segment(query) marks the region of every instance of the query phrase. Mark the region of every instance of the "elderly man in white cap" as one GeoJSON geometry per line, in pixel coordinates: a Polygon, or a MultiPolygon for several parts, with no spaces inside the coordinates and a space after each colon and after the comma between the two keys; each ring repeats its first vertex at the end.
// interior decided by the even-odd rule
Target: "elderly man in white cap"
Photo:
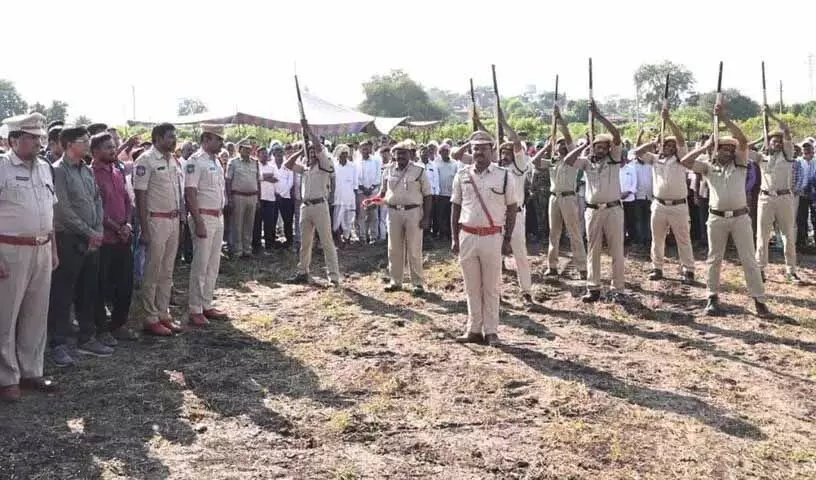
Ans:
{"type": "Polygon", "coordinates": [[[53,177],[49,164],[38,157],[45,134],[45,117],[38,113],[7,118],[4,122],[9,132],[10,150],[6,156],[0,156],[0,396],[0,401],[20,401],[20,388],[52,392],[56,386],[50,381],[43,378],[43,368],[52,271],[59,265],[54,239],[53,210],[56,200],[53,177]]]}
{"type": "Polygon", "coordinates": [[[356,209],[356,193],[358,185],[357,169],[350,159],[350,148],[344,144],[338,144],[333,153],[334,161],[335,179],[333,223],[332,230],[346,244],[351,241],[354,230],[354,224],[356,209]]]}

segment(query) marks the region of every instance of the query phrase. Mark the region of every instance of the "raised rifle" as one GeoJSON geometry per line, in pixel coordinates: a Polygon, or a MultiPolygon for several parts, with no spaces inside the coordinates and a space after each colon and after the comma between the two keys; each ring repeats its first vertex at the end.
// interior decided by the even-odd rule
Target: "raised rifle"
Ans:
{"type": "MultiPolygon", "coordinates": [[[[666,73],[666,79],[663,97],[663,102],[662,106],[664,110],[668,108],[668,97],[670,74],[666,73]]],[[[665,133],[666,123],[665,119],[661,119],[660,142],[660,148],[661,154],[663,151],[663,146],[665,139],[665,133]]]]}
{"type": "Polygon", "coordinates": [[[558,101],[559,79],[559,75],[556,75],[555,82],[555,92],[553,102],[553,113],[552,124],[551,139],[550,143],[551,147],[551,154],[554,159],[555,153],[555,146],[557,138],[557,121],[555,113],[558,101]]]}
{"type": "MultiPolygon", "coordinates": [[[[716,104],[722,105],[723,100],[722,91],[722,81],[723,63],[721,60],[719,63],[719,71],[718,76],[717,87],[716,104]]],[[[716,153],[718,149],[719,143],[719,116],[715,113],[713,120],[713,129],[712,136],[713,134],[714,153],[716,153]]]]}
{"type": "Polygon", "coordinates": [[[589,96],[590,106],[588,115],[589,131],[589,136],[590,146],[594,143],[595,134],[594,123],[594,113],[591,105],[593,102],[593,76],[592,59],[590,56],[588,65],[589,71],[589,96]]]}
{"type": "Polygon", "coordinates": [[[763,60],[761,64],[762,78],[763,109],[763,123],[764,145],[765,150],[767,151],[769,144],[769,122],[767,110],[767,98],[766,83],[765,64],[763,60]]]}
{"type": "Polygon", "coordinates": [[[470,94],[472,105],[473,110],[472,115],[472,128],[473,132],[478,131],[478,127],[476,119],[476,114],[477,108],[473,83],[473,79],[471,77],[470,82],[470,94]]]}
{"type": "Polygon", "coordinates": [[[492,71],[492,75],[494,92],[496,99],[496,112],[497,134],[497,145],[500,145],[504,140],[504,135],[503,126],[500,120],[500,115],[501,110],[499,93],[497,84],[495,64],[491,65],[492,71]]]}
{"type": "MultiPolygon", "coordinates": [[[[299,111],[301,119],[302,132],[302,138],[304,149],[304,155],[308,161],[309,160],[308,153],[309,142],[308,125],[304,110],[301,92],[297,75],[294,75],[297,97],[299,111]]],[[[314,148],[316,149],[319,147],[315,145],[314,148]]],[[[317,151],[314,152],[317,154],[317,151]]]]}

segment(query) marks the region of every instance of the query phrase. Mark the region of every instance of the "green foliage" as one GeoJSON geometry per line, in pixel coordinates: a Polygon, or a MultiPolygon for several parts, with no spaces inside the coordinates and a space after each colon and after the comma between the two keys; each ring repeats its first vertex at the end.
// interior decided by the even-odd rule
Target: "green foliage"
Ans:
{"type": "Polygon", "coordinates": [[[85,125],[85,126],[89,125],[94,122],[87,116],[85,115],[79,115],[74,119],[74,123],[77,125],[85,125]]]}
{"type": "Polygon", "coordinates": [[[45,114],[48,122],[55,121],[65,121],[67,117],[68,105],[67,103],[62,101],[56,100],[52,100],[51,106],[47,110],[45,114]]]}
{"type": "Polygon", "coordinates": [[[207,112],[207,107],[205,103],[199,99],[195,98],[191,98],[183,98],[178,102],[177,115],[182,116],[196,114],[207,112]]]}
{"type": "MultiPolygon", "coordinates": [[[[791,128],[792,135],[796,140],[800,140],[813,134],[816,128],[816,123],[815,118],[787,113],[780,116],[791,128]]],[[[763,117],[760,115],[739,123],[740,128],[744,131],[749,140],[759,138],[763,136],[763,117]]],[[[770,130],[775,130],[778,126],[771,120],[769,126],[770,130]]]]}
{"type": "MultiPolygon", "coordinates": [[[[745,96],[738,89],[727,89],[723,91],[724,98],[730,117],[736,120],[745,120],[760,114],[760,105],[749,97],[745,96]]],[[[713,112],[714,106],[716,102],[716,91],[704,93],[699,95],[698,106],[707,112],[713,112]]]]}
{"type": "Polygon", "coordinates": [[[366,98],[360,106],[361,110],[369,115],[389,117],[409,116],[417,120],[436,120],[443,119],[447,113],[441,106],[431,101],[428,95],[419,84],[414,81],[403,70],[392,70],[388,75],[376,75],[362,85],[366,98]]]}
{"type": "Polygon", "coordinates": [[[636,86],[642,93],[643,104],[651,111],[659,111],[662,105],[666,76],[670,74],[668,101],[670,108],[677,108],[681,103],[682,98],[686,96],[695,82],[692,72],[682,65],[675,64],[669,61],[658,64],[644,64],[637,69],[634,75],[634,81],[636,86]]]}
{"type": "Polygon", "coordinates": [[[28,106],[11,81],[0,79],[0,120],[27,112],[28,106]]]}

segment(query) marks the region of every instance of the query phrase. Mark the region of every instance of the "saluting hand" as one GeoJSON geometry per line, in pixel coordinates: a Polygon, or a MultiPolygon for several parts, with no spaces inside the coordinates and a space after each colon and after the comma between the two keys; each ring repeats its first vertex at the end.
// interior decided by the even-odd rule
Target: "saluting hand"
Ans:
{"type": "Polygon", "coordinates": [[[423,230],[427,229],[429,225],[429,220],[424,217],[420,220],[419,224],[419,228],[423,230]]]}
{"type": "Polygon", "coordinates": [[[201,223],[196,223],[195,229],[195,233],[198,238],[206,238],[207,236],[207,231],[206,226],[203,222],[201,223]]]}

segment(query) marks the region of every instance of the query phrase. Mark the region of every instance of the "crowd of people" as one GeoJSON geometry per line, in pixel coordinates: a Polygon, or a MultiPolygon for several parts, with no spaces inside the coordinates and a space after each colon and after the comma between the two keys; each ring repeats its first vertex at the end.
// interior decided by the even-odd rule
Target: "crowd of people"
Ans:
{"type": "Polygon", "coordinates": [[[407,269],[413,295],[424,295],[422,244],[435,239],[449,243],[461,264],[468,305],[468,324],[458,342],[498,344],[499,298],[503,255],[513,256],[524,302],[533,302],[527,242],[534,239],[548,244],[546,277],[566,275],[559,254],[562,237],[568,238],[573,267],[588,289],[581,301],[592,303],[601,299],[600,254],[605,244],[612,258],[611,300],[624,298],[624,245],[651,247],[651,281],[664,279],[666,241],[677,245],[682,283],[695,282],[693,246],[708,246],[706,315],[722,314],[718,299],[720,267],[730,237],[736,247],[758,315],[771,315],[764,301],[765,270],[771,239],[784,247],[787,280],[798,285],[796,251],[810,250],[807,232],[816,219],[816,174],[813,138],[794,146],[788,125],[771,115],[780,128],[751,144],[720,103],[714,112],[732,134],[688,142],[665,108],[661,114],[671,135],[645,139],[644,131],[632,145],[592,102],[589,107],[608,133],[575,141],[557,107],[553,111],[560,135],[533,145],[498,112],[505,138],[491,137],[473,113],[478,129],[467,139],[420,143],[382,138],[335,146],[303,125],[309,144],[272,141],[267,149],[252,138],[226,143],[223,125],[200,125],[198,138],[178,144],[176,127],[166,123],[153,126],[149,142],[134,136],[122,142],[116,129],[103,124],[78,126],[47,122],[39,112],[5,119],[9,134],[0,154],[0,305],[0,400],[19,401],[22,389],[53,391],[56,384],[42,375],[45,357],[61,368],[75,364],[74,354],[110,357],[121,342],[139,338],[128,322],[135,293],[143,335],[170,336],[183,331],[182,323],[201,328],[228,317],[212,303],[222,257],[235,260],[297,250],[300,259],[292,282],[313,283],[311,261],[317,234],[331,285],[341,285],[337,249],[350,244],[388,242],[388,291],[402,290],[407,269]],[[170,315],[174,269],[179,261],[191,264],[185,323],[170,315]],[[68,345],[75,335],[75,351],[68,345]]]}

